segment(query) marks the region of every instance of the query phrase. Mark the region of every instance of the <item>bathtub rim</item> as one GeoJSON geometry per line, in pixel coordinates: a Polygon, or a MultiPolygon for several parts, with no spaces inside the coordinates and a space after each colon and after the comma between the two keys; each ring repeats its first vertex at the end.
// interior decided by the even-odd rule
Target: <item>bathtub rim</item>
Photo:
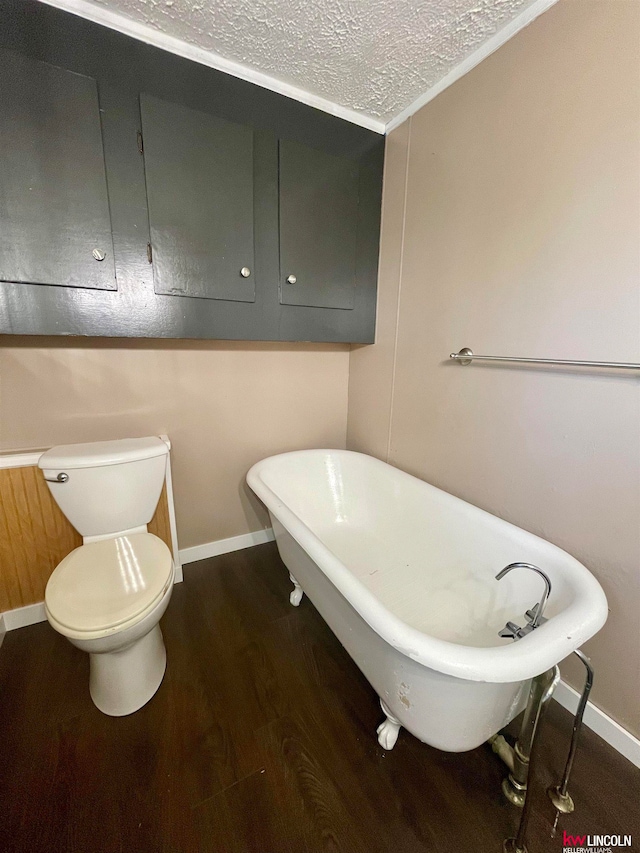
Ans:
{"type": "Polygon", "coordinates": [[[499,683],[523,681],[538,675],[560,662],[600,630],[606,621],[608,613],[606,597],[598,581],[585,566],[565,551],[552,543],[394,466],[367,454],[346,450],[328,448],[292,451],[268,457],[254,464],[247,474],[247,483],[269,510],[372,629],[402,654],[439,672],[467,680],[499,683]],[[573,576],[579,576],[582,582],[579,588],[574,583],[575,597],[568,607],[521,640],[501,646],[476,647],[457,644],[428,635],[409,625],[387,608],[342,562],[264,480],[263,473],[284,458],[327,457],[357,457],[366,459],[367,463],[391,471],[393,476],[414,481],[429,489],[434,489],[454,500],[463,502],[474,511],[533,539],[562,556],[573,576]]]}

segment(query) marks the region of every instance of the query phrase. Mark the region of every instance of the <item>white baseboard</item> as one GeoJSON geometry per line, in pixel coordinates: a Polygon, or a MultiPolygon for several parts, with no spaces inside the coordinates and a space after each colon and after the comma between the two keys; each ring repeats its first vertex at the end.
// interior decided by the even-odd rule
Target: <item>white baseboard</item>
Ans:
{"type": "Polygon", "coordinates": [[[275,540],[272,528],[257,531],[207,543],[180,550],[179,554],[181,563],[185,564],[266,543],[275,540]]]}
{"type": "MultiPolygon", "coordinates": [[[[273,530],[270,528],[253,532],[184,549],[179,552],[180,563],[183,564],[239,550],[275,540],[273,530]]],[[[46,621],[44,602],[41,602],[14,609],[0,614],[0,645],[6,632],[41,622],[46,621]]],[[[176,577],[176,582],[183,579],[176,577]]]]}
{"type": "Polygon", "coordinates": [[[38,603],[32,604],[6,611],[2,614],[5,630],[9,631],[41,622],[46,621],[45,607],[43,601],[38,603]]]}
{"type": "MultiPolygon", "coordinates": [[[[618,752],[632,762],[635,766],[640,767],[640,740],[630,733],[614,720],[590,702],[588,702],[584,716],[584,725],[591,729],[618,752]]],[[[553,696],[560,705],[574,714],[577,710],[580,694],[572,687],[563,681],[560,681],[553,696]]]]}

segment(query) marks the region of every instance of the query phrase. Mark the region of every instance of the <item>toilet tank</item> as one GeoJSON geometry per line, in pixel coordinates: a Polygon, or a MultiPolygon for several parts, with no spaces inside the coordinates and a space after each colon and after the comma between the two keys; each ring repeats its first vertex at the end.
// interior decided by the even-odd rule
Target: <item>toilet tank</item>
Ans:
{"type": "Polygon", "coordinates": [[[53,497],[68,520],[83,537],[114,535],[123,531],[147,525],[153,516],[163,487],[169,446],[162,439],[152,436],[147,437],[71,445],[56,446],[42,454],[38,463],[53,497]]]}

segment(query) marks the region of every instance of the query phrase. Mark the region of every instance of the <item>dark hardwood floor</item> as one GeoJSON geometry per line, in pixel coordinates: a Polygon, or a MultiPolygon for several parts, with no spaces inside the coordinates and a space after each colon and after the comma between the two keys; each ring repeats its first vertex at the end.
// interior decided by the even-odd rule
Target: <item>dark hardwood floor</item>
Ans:
{"type": "MultiPolygon", "coordinates": [[[[105,717],[92,705],[88,692],[88,658],[44,623],[9,633],[0,651],[0,850],[9,853],[178,853],[196,851],[275,853],[329,851],[352,853],[501,853],[503,838],[515,834],[520,813],[504,800],[499,787],[505,770],[488,746],[461,755],[437,752],[403,731],[394,751],[384,752],[376,741],[375,728],[382,719],[376,695],[305,596],[298,610],[289,606],[289,578],[273,543],[187,566],[185,583],[177,585],[162,624],[168,653],[168,670],[159,692],[146,707],[128,718],[105,717]]],[[[533,789],[534,811],[529,839],[530,853],[562,853],[562,832],[634,834],[634,849],[640,846],[638,803],[640,772],[587,729],[583,734],[571,787],[577,812],[560,821],[558,835],[550,837],[554,813],[542,789],[561,775],[571,729],[570,715],[553,702],[544,726],[544,768],[533,789]]]]}

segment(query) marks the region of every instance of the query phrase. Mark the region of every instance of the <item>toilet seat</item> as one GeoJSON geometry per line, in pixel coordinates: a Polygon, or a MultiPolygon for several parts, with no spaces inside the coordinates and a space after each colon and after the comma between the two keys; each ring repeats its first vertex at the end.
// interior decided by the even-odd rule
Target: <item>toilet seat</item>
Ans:
{"type": "Polygon", "coordinates": [[[67,555],[54,570],[46,587],[45,602],[48,619],[60,633],[73,638],[98,638],[124,629],[141,620],[157,605],[173,582],[174,573],[171,553],[163,541],[151,533],[143,532],[84,544],[67,555]]]}

